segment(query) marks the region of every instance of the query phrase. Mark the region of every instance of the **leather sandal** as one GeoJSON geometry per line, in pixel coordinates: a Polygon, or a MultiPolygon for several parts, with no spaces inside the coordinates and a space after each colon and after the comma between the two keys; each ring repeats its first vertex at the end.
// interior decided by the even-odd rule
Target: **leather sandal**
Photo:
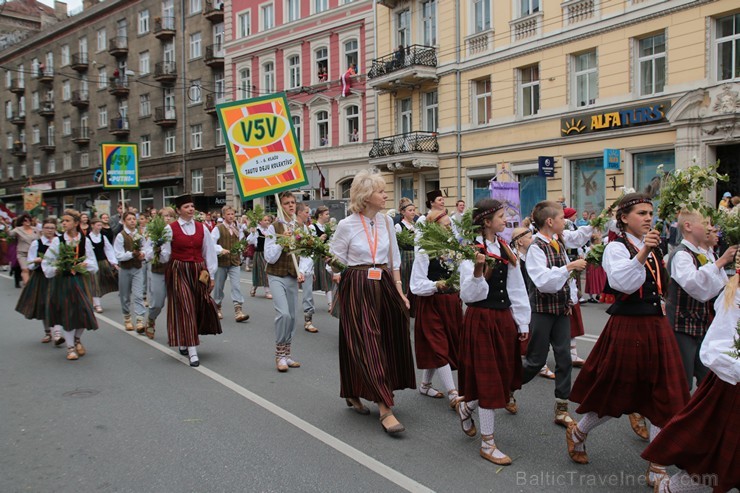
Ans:
{"type": "Polygon", "coordinates": [[[575,423],[566,428],[566,438],[568,454],[573,461],[578,464],[588,464],[589,462],[585,447],[585,441],[587,434],[583,433],[577,428],[577,424],[575,423]],[[574,435],[576,436],[583,447],[583,451],[576,451],[575,446],[574,435]]]}
{"type": "Polygon", "coordinates": [[[668,477],[665,467],[650,462],[646,474],[646,479],[647,485],[654,488],[656,484],[659,484],[663,479],[668,477]],[[650,473],[653,473],[655,476],[655,480],[651,480],[650,473]]]}
{"type": "Polygon", "coordinates": [[[44,343],[49,343],[52,341],[52,337],[51,334],[47,334],[42,338],[41,342],[44,343]]]}
{"type": "Polygon", "coordinates": [[[257,289],[258,288],[254,287],[250,290],[250,295],[251,297],[255,297],[257,289]]]}
{"type": "Polygon", "coordinates": [[[458,403],[464,401],[464,397],[460,396],[457,390],[452,390],[448,392],[448,396],[449,396],[453,397],[449,400],[449,406],[452,411],[456,411],[456,406],[457,408],[458,403]]]}
{"type": "Polygon", "coordinates": [[[629,419],[631,427],[635,434],[644,440],[649,440],[649,433],[643,416],[638,413],[629,413],[629,419]]]}
{"type": "Polygon", "coordinates": [[[405,431],[405,428],[400,422],[390,427],[387,427],[383,424],[384,420],[393,415],[394,412],[390,411],[380,416],[380,423],[385,433],[393,435],[405,431]]]}
{"type": "Polygon", "coordinates": [[[510,393],[509,399],[508,403],[505,406],[505,410],[511,414],[515,416],[518,412],[518,405],[513,393],[510,393]]]}
{"type": "Polygon", "coordinates": [[[444,397],[444,394],[433,388],[431,382],[427,383],[422,382],[418,389],[421,394],[436,399],[444,397]]]}
{"type": "Polygon", "coordinates": [[[362,415],[370,415],[370,410],[365,406],[364,406],[360,400],[355,398],[346,398],[345,400],[348,407],[352,407],[355,412],[362,415]]]}
{"type": "Polygon", "coordinates": [[[497,465],[505,466],[507,465],[511,465],[512,461],[510,457],[504,454],[504,457],[498,458],[493,455],[494,451],[498,449],[493,441],[493,435],[482,435],[482,439],[483,443],[480,449],[479,453],[481,457],[497,465]]]}
{"type": "Polygon", "coordinates": [[[460,420],[461,426],[463,431],[467,436],[471,437],[475,437],[477,433],[477,429],[474,421],[472,416],[472,412],[467,406],[466,402],[460,401],[456,407],[456,411],[460,420]],[[467,429],[466,428],[465,423],[469,421],[471,426],[467,429]]]}

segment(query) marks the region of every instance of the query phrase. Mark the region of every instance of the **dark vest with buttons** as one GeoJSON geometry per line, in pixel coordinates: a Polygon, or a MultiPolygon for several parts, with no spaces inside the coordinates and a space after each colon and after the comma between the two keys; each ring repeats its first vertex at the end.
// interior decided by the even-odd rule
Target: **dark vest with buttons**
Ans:
{"type": "MultiPolygon", "coordinates": [[[[401,250],[408,251],[414,251],[414,247],[413,245],[411,246],[406,246],[400,247],[401,250]]],[[[402,221],[399,223],[404,230],[415,232],[410,228],[402,221]]]]}
{"type": "Polygon", "coordinates": [[[327,235],[326,241],[329,241],[331,234],[326,232],[326,231],[321,229],[321,228],[317,222],[311,224],[311,226],[315,231],[317,237],[319,237],[325,234],[327,235]]]}
{"type": "MultiPolygon", "coordinates": [[[[293,260],[290,255],[283,250],[277,262],[273,264],[267,263],[266,274],[282,277],[290,276],[293,277],[297,277],[296,269],[293,260]]],[[[285,225],[280,222],[275,222],[274,228],[277,235],[282,235],[285,231],[285,225]]]]}
{"type": "MultiPolygon", "coordinates": [[[[220,223],[217,227],[219,231],[219,237],[218,244],[225,250],[230,251],[239,241],[238,236],[233,236],[230,232],[228,227],[224,223],[220,223]]],[[[218,255],[218,266],[221,267],[241,266],[241,259],[239,254],[230,253],[229,255],[218,255]]]]}
{"type": "MultiPolygon", "coordinates": [[[[569,280],[563,286],[557,293],[542,293],[535,287],[529,294],[531,307],[533,312],[538,313],[557,315],[563,315],[567,313],[571,305],[569,280]]],[[[536,236],[529,248],[540,248],[545,254],[548,268],[556,267],[557,268],[567,265],[568,260],[563,243],[558,242],[561,251],[558,253],[552,245],[538,236],[536,236]]]]}
{"type": "MultiPolygon", "coordinates": [[[[78,246],[78,257],[82,257],[86,255],[86,237],[83,233],[79,233],[78,238],[79,241],[78,246]]],[[[59,238],[60,243],[67,244],[63,233],[59,238]]],[[[71,272],[65,272],[61,275],[68,276],[72,276],[71,272]]]]}
{"type": "Polygon", "coordinates": [[[531,279],[526,268],[526,261],[520,257],[519,260],[519,264],[523,279],[524,279],[525,286],[529,295],[534,292],[535,288],[534,284],[531,279]]]}
{"type": "MultiPolygon", "coordinates": [[[[666,300],[666,314],[671,325],[675,331],[684,333],[696,337],[701,337],[705,335],[712,318],[711,313],[713,301],[701,302],[690,296],[672,277],[668,285],[666,300]]],[[[673,252],[667,263],[667,272],[671,272],[670,266],[675,254],[681,251],[686,251],[691,255],[695,268],[699,269],[701,265],[698,255],[683,244],[679,244],[673,252]]]]}
{"type": "Polygon", "coordinates": [[[91,236],[87,236],[91,243],[95,254],[96,260],[99,262],[107,260],[104,247],[105,237],[101,234],[100,242],[96,243],[91,236]]]}
{"type": "Polygon", "coordinates": [[[257,235],[258,233],[257,244],[254,251],[258,252],[264,252],[265,235],[262,232],[258,227],[257,229],[257,235]]]}
{"type": "MultiPolygon", "coordinates": [[[[511,304],[508,294],[507,287],[508,264],[498,259],[495,264],[486,280],[488,287],[488,294],[486,299],[468,304],[468,306],[477,307],[500,310],[509,308],[511,304]]],[[[481,253],[486,255],[487,251],[480,249],[481,253]]],[[[504,256],[506,254],[501,246],[501,252],[504,256]]]]}
{"type": "MultiPolygon", "coordinates": [[[[138,269],[142,267],[142,263],[141,259],[137,258],[133,258],[126,261],[120,261],[119,266],[124,269],[138,269]]],[[[124,229],[119,233],[123,238],[123,242],[124,250],[128,252],[133,251],[134,245],[134,241],[132,236],[128,234],[124,229]]]]}
{"type": "Polygon", "coordinates": [[[49,245],[44,244],[41,238],[40,237],[37,241],[37,245],[38,249],[37,257],[43,258],[45,254],[49,247],[49,245]]]}
{"type": "MultiPolygon", "coordinates": [[[[629,295],[618,291],[610,287],[607,275],[607,280],[605,288],[606,293],[615,295],[616,301],[607,309],[607,313],[611,315],[638,316],[662,316],[661,298],[658,292],[657,284],[647,266],[645,266],[645,281],[642,287],[629,295]]],[[[653,249],[652,254],[647,258],[646,265],[648,261],[653,270],[661,278],[661,286],[666,287],[669,279],[663,265],[663,257],[659,249],[653,249]]],[[[612,241],[622,243],[630,253],[630,258],[634,258],[638,253],[638,249],[624,237],[620,236],[612,241]]]]}

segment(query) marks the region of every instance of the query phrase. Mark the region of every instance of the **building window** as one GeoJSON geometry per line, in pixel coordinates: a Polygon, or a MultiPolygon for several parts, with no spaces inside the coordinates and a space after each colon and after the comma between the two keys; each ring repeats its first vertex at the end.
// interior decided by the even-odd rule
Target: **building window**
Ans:
{"type": "Polygon", "coordinates": [[[360,142],[360,128],[359,107],[356,105],[351,105],[346,108],[345,112],[345,116],[347,136],[347,142],[352,143],[360,142]]]}
{"type": "Polygon", "coordinates": [[[191,134],[191,150],[198,150],[202,149],[203,133],[203,128],[202,124],[196,124],[190,126],[191,134]]]}
{"type": "Polygon", "coordinates": [[[107,106],[102,106],[98,107],[98,127],[100,128],[107,127],[108,125],[108,121],[107,106]]]}
{"type": "Polygon", "coordinates": [[[473,117],[473,123],[477,125],[489,124],[491,117],[491,83],[490,79],[485,79],[481,80],[473,81],[474,98],[473,117]]]}
{"type": "Polygon", "coordinates": [[[317,74],[316,80],[319,82],[326,82],[328,79],[328,52],[327,48],[323,47],[315,50],[315,55],[317,74]]]}
{"type": "Polygon", "coordinates": [[[203,172],[202,168],[197,170],[191,170],[191,193],[203,193],[203,172]]]}
{"type": "Polygon", "coordinates": [[[301,148],[301,117],[297,115],[292,115],[291,118],[292,123],[296,142],[299,148],[301,148]]]}
{"type": "Polygon", "coordinates": [[[150,58],[149,51],[144,51],[139,54],[139,67],[140,75],[145,75],[150,73],[150,58]]]}
{"type": "Polygon", "coordinates": [[[638,40],[639,85],[640,95],[643,96],[661,93],[664,91],[666,70],[665,33],[638,40]]]}
{"type": "Polygon", "coordinates": [[[33,125],[32,128],[32,144],[39,144],[40,142],[40,130],[38,126],[39,125],[33,125]]]}
{"type": "Polygon", "coordinates": [[[107,88],[108,86],[107,72],[105,68],[100,68],[98,71],[98,88],[99,90],[103,90],[107,88]]]}
{"type": "Polygon", "coordinates": [[[251,17],[250,12],[244,12],[237,15],[237,32],[239,38],[250,36],[251,32],[251,17]]]}
{"type": "Polygon", "coordinates": [[[225,142],[223,137],[223,133],[222,129],[220,125],[217,125],[215,129],[216,139],[216,146],[224,146],[225,142]]]}
{"type": "Polygon", "coordinates": [[[598,214],[605,208],[605,174],[602,157],[592,158],[575,160],[571,160],[571,184],[572,202],[571,206],[581,213],[585,211],[598,214]]]}
{"type": "Polygon", "coordinates": [[[63,157],[63,171],[67,171],[72,169],[72,160],[71,153],[69,152],[64,152],[63,157]]]}
{"type": "Polygon", "coordinates": [[[80,154],[80,168],[89,168],[89,153],[85,152],[80,154]]]}
{"type": "Polygon", "coordinates": [[[201,49],[201,33],[197,32],[190,35],[190,59],[198,58],[202,56],[201,49]]]}
{"type": "Polygon", "coordinates": [[[423,119],[424,117],[423,126],[424,130],[428,132],[436,132],[438,127],[438,92],[436,91],[427,92],[422,94],[423,110],[423,119]]]}
{"type": "Polygon", "coordinates": [[[350,194],[351,186],[353,179],[349,179],[344,181],[339,184],[340,188],[341,199],[348,199],[350,198],[350,194]]]}
{"type": "Polygon", "coordinates": [[[200,104],[202,101],[202,88],[201,81],[198,79],[192,81],[190,86],[188,90],[188,97],[191,104],[200,104]]]}
{"type": "Polygon", "coordinates": [[[473,0],[474,32],[478,33],[490,30],[491,26],[491,17],[490,0],[473,0]]]}
{"type": "Polygon", "coordinates": [[[328,10],[329,6],[328,4],[328,0],[314,0],[314,5],[315,13],[319,13],[328,10]]]}
{"type": "Polygon", "coordinates": [[[61,47],[61,50],[60,63],[62,67],[68,66],[70,63],[70,48],[68,44],[66,44],[61,47]]]}
{"type": "Polygon", "coordinates": [[[740,78],[740,13],[731,15],[717,19],[717,33],[716,37],[717,61],[717,78],[722,81],[740,78]]]}
{"type": "Polygon", "coordinates": [[[139,190],[140,207],[139,211],[145,211],[149,208],[153,208],[154,202],[153,189],[149,188],[143,188],[139,190]]]}
{"type": "Polygon", "coordinates": [[[246,99],[251,98],[252,89],[251,78],[251,70],[248,68],[244,68],[239,71],[238,92],[238,99],[246,99]]]}
{"type": "Polygon", "coordinates": [[[216,168],[216,192],[226,192],[226,166],[216,168]]]}
{"type": "Polygon", "coordinates": [[[33,165],[32,172],[34,176],[37,176],[41,174],[41,163],[39,159],[34,159],[33,161],[33,165]]]}
{"type": "Polygon", "coordinates": [[[176,151],[176,133],[175,129],[167,129],[165,132],[165,154],[174,154],[176,151]]]}
{"type": "Polygon", "coordinates": [[[146,9],[138,12],[138,34],[141,35],[145,34],[149,32],[149,13],[148,9],[146,9]]]}
{"type": "Polygon", "coordinates": [[[525,117],[535,115],[539,112],[540,106],[540,97],[539,90],[540,86],[539,73],[539,68],[537,64],[533,66],[523,68],[519,70],[520,81],[519,98],[521,102],[521,115],[525,117]]]}
{"type": "Polygon", "coordinates": [[[595,104],[597,96],[597,81],[598,73],[596,51],[591,51],[574,56],[574,77],[576,101],[576,106],[587,106],[595,104]]]}
{"type": "Polygon", "coordinates": [[[71,98],[71,87],[69,79],[62,82],[62,95],[63,101],[69,101],[71,98]]]}
{"type": "Polygon", "coordinates": [[[62,121],[62,135],[67,136],[71,134],[72,133],[71,124],[71,118],[69,117],[64,117],[62,121]]]}
{"type": "Polygon", "coordinates": [[[223,71],[214,72],[214,94],[218,102],[222,102],[225,97],[225,76],[223,71]]]}
{"type": "Polygon", "coordinates": [[[300,67],[300,57],[297,55],[293,55],[288,58],[288,89],[297,88],[301,86],[300,67]]]}
{"type": "Polygon", "coordinates": [[[422,18],[423,44],[426,46],[435,46],[437,43],[437,0],[430,0],[422,3],[422,18]]]}
{"type": "Polygon", "coordinates": [[[140,117],[146,117],[151,115],[151,107],[150,96],[148,93],[140,95],[140,109],[139,111],[140,117]]]}
{"type": "Polygon", "coordinates": [[[536,13],[540,11],[540,0],[519,0],[519,16],[522,17],[530,15],[536,13]]]}
{"type": "Polygon", "coordinates": [[[13,134],[9,132],[10,133],[6,133],[6,149],[8,150],[12,150],[13,148],[14,141],[13,136],[13,134]]]}
{"type": "Polygon", "coordinates": [[[31,97],[31,106],[32,110],[38,110],[39,106],[39,95],[37,91],[33,91],[31,97]]]}
{"type": "Polygon", "coordinates": [[[37,58],[33,58],[31,61],[31,77],[33,78],[38,76],[39,72],[39,62],[37,58]]]}
{"type": "Polygon", "coordinates": [[[296,21],[300,19],[300,0],[286,0],[286,22],[291,22],[296,21]]]}
{"type": "Polygon", "coordinates": [[[398,101],[398,133],[403,134],[409,134],[412,130],[412,102],[411,98],[405,98],[398,101]]]}
{"type": "Polygon", "coordinates": [[[272,4],[267,4],[260,7],[261,18],[262,30],[268,30],[274,28],[274,9],[272,4]]]}
{"type": "Polygon", "coordinates": [[[163,49],[163,61],[168,62],[175,62],[175,46],[173,41],[169,41],[164,44],[163,49]]]}
{"type": "Polygon", "coordinates": [[[107,39],[106,30],[107,29],[103,28],[97,31],[97,51],[100,52],[106,50],[107,39]]]}
{"type": "Polygon", "coordinates": [[[397,45],[406,47],[412,44],[411,35],[411,15],[410,10],[406,9],[396,14],[397,27],[396,25],[397,45]]]}
{"type": "Polygon", "coordinates": [[[330,142],[329,135],[329,119],[327,111],[320,111],[316,113],[316,127],[317,143],[319,147],[323,147],[328,146],[330,142]]]}
{"type": "Polygon", "coordinates": [[[271,61],[263,65],[263,87],[261,92],[263,95],[266,94],[273,93],[275,90],[275,84],[274,65],[271,61]]]}
{"type": "Polygon", "coordinates": [[[358,62],[359,58],[358,40],[353,39],[344,43],[344,47],[346,68],[347,69],[354,67],[356,74],[359,70],[358,62]]]}
{"type": "Polygon", "coordinates": [[[190,14],[200,13],[202,9],[201,0],[190,0],[189,5],[190,3],[190,14]]]}
{"type": "Polygon", "coordinates": [[[164,201],[164,205],[173,204],[176,197],[180,195],[179,186],[165,186],[163,189],[164,201]]]}
{"type": "Polygon", "coordinates": [[[151,137],[149,134],[141,135],[140,142],[140,153],[142,158],[146,158],[151,157],[151,137]]]}
{"type": "Polygon", "coordinates": [[[56,173],[56,163],[55,158],[52,157],[48,159],[47,164],[47,173],[56,173]]]}

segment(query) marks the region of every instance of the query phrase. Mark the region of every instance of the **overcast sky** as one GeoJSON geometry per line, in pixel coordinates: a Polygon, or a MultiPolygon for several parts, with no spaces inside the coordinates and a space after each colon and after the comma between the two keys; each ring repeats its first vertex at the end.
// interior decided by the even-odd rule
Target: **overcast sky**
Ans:
{"type": "MultiPolygon", "coordinates": [[[[67,4],[69,9],[74,9],[82,5],[82,0],[67,0],[67,4]]],[[[42,3],[47,5],[52,6],[55,4],[54,0],[40,0],[41,2],[42,3]]]]}

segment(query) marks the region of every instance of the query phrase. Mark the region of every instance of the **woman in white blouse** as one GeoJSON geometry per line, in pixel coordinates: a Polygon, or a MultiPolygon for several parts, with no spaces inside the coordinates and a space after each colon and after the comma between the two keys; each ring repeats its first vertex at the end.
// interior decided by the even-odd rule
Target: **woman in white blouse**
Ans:
{"type": "Polygon", "coordinates": [[[369,410],[361,403],[360,398],[376,402],[380,411],[380,422],[385,432],[395,434],[405,429],[392,412],[394,390],[416,387],[409,331],[409,301],[403,294],[400,273],[400,256],[391,219],[379,212],[386,206],[385,180],[378,174],[363,170],[354,177],[350,192],[350,208],[353,213],[339,223],[331,242],[330,253],[348,268],[342,273],[336,302],[340,310],[339,339],[341,395],[359,414],[369,414],[369,410]]]}

